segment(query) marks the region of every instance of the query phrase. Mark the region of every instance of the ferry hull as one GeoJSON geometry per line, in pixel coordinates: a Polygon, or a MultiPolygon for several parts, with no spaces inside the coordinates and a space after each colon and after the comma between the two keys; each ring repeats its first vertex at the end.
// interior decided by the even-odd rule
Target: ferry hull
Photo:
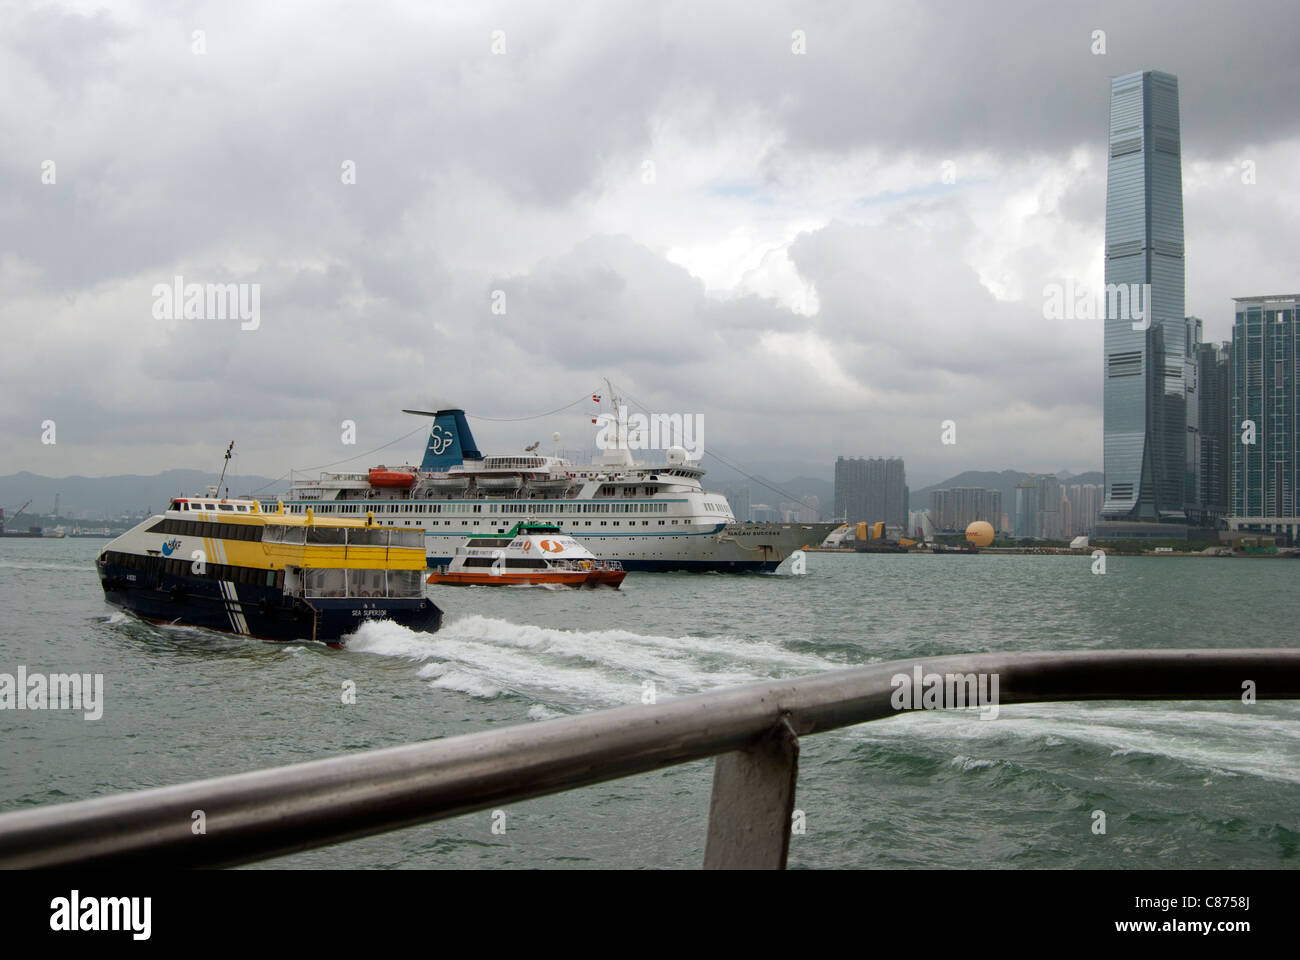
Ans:
{"type": "MultiPolygon", "coordinates": [[[[586,533],[575,527],[562,530],[598,558],[619,561],[627,572],[710,572],[733,573],[773,572],[793,553],[805,546],[818,546],[838,525],[830,523],[786,524],[769,523],[715,525],[687,533],[597,534],[586,533]]],[[[460,541],[459,535],[428,534],[426,538],[429,566],[436,567],[449,564],[460,541]]]]}
{"type": "Polygon", "coordinates": [[[157,585],[137,584],[126,579],[133,571],[106,569],[103,584],[107,602],[153,623],[192,626],[270,641],[285,642],[315,641],[336,643],[366,622],[386,619],[413,630],[433,632],[441,625],[442,612],[430,599],[348,598],[287,598],[273,589],[220,581],[202,581],[167,578],[157,585]]]}
{"type": "Polygon", "coordinates": [[[458,572],[456,573],[434,573],[425,581],[431,584],[446,585],[470,585],[493,586],[526,585],[544,585],[548,584],[581,587],[588,581],[589,576],[586,572],[566,573],[511,574],[493,575],[489,573],[478,573],[458,572]]]}

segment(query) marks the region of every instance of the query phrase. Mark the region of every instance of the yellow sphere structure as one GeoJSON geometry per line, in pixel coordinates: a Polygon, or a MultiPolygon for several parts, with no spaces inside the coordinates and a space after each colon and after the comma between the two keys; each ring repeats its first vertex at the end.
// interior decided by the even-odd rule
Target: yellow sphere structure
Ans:
{"type": "Polygon", "coordinates": [[[993,527],[986,521],[974,521],[967,526],[964,537],[974,546],[980,548],[989,546],[993,542],[995,534],[993,527]]]}

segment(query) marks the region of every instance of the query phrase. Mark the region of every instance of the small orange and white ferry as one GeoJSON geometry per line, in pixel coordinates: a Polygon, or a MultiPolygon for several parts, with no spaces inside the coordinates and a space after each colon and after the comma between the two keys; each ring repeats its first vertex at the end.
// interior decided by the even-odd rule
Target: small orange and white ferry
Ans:
{"type": "Polygon", "coordinates": [[[427,580],[430,584],[476,585],[534,584],[554,584],[578,587],[607,585],[618,588],[627,573],[620,562],[600,559],[561,530],[557,525],[532,521],[519,521],[507,533],[472,535],[458,548],[450,563],[434,568],[427,580]]]}

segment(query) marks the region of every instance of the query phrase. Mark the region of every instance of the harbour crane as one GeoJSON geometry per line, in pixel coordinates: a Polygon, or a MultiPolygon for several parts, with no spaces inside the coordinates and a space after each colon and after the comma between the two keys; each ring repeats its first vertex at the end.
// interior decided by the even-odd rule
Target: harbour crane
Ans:
{"type": "MultiPolygon", "coordinates": [[[[7,522],[11,524],[15,521],[32,501],[30,498],[9,518],[7,522]]],[[[6,525],[6,520],[3,509],[0,507],[0,533],[2,533],[6,525]]]]}

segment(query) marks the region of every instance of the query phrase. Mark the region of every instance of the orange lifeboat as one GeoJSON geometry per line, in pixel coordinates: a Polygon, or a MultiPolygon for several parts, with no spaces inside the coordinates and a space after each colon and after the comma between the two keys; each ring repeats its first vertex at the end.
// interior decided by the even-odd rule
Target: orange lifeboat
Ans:
{"type": "Polygon", "coordinates": [[[377,487],[408,488],[415,482],[415,475],[409,472],[389,470],[381,466],[369,471],[368,477],[371,484],[377,487]]]}

